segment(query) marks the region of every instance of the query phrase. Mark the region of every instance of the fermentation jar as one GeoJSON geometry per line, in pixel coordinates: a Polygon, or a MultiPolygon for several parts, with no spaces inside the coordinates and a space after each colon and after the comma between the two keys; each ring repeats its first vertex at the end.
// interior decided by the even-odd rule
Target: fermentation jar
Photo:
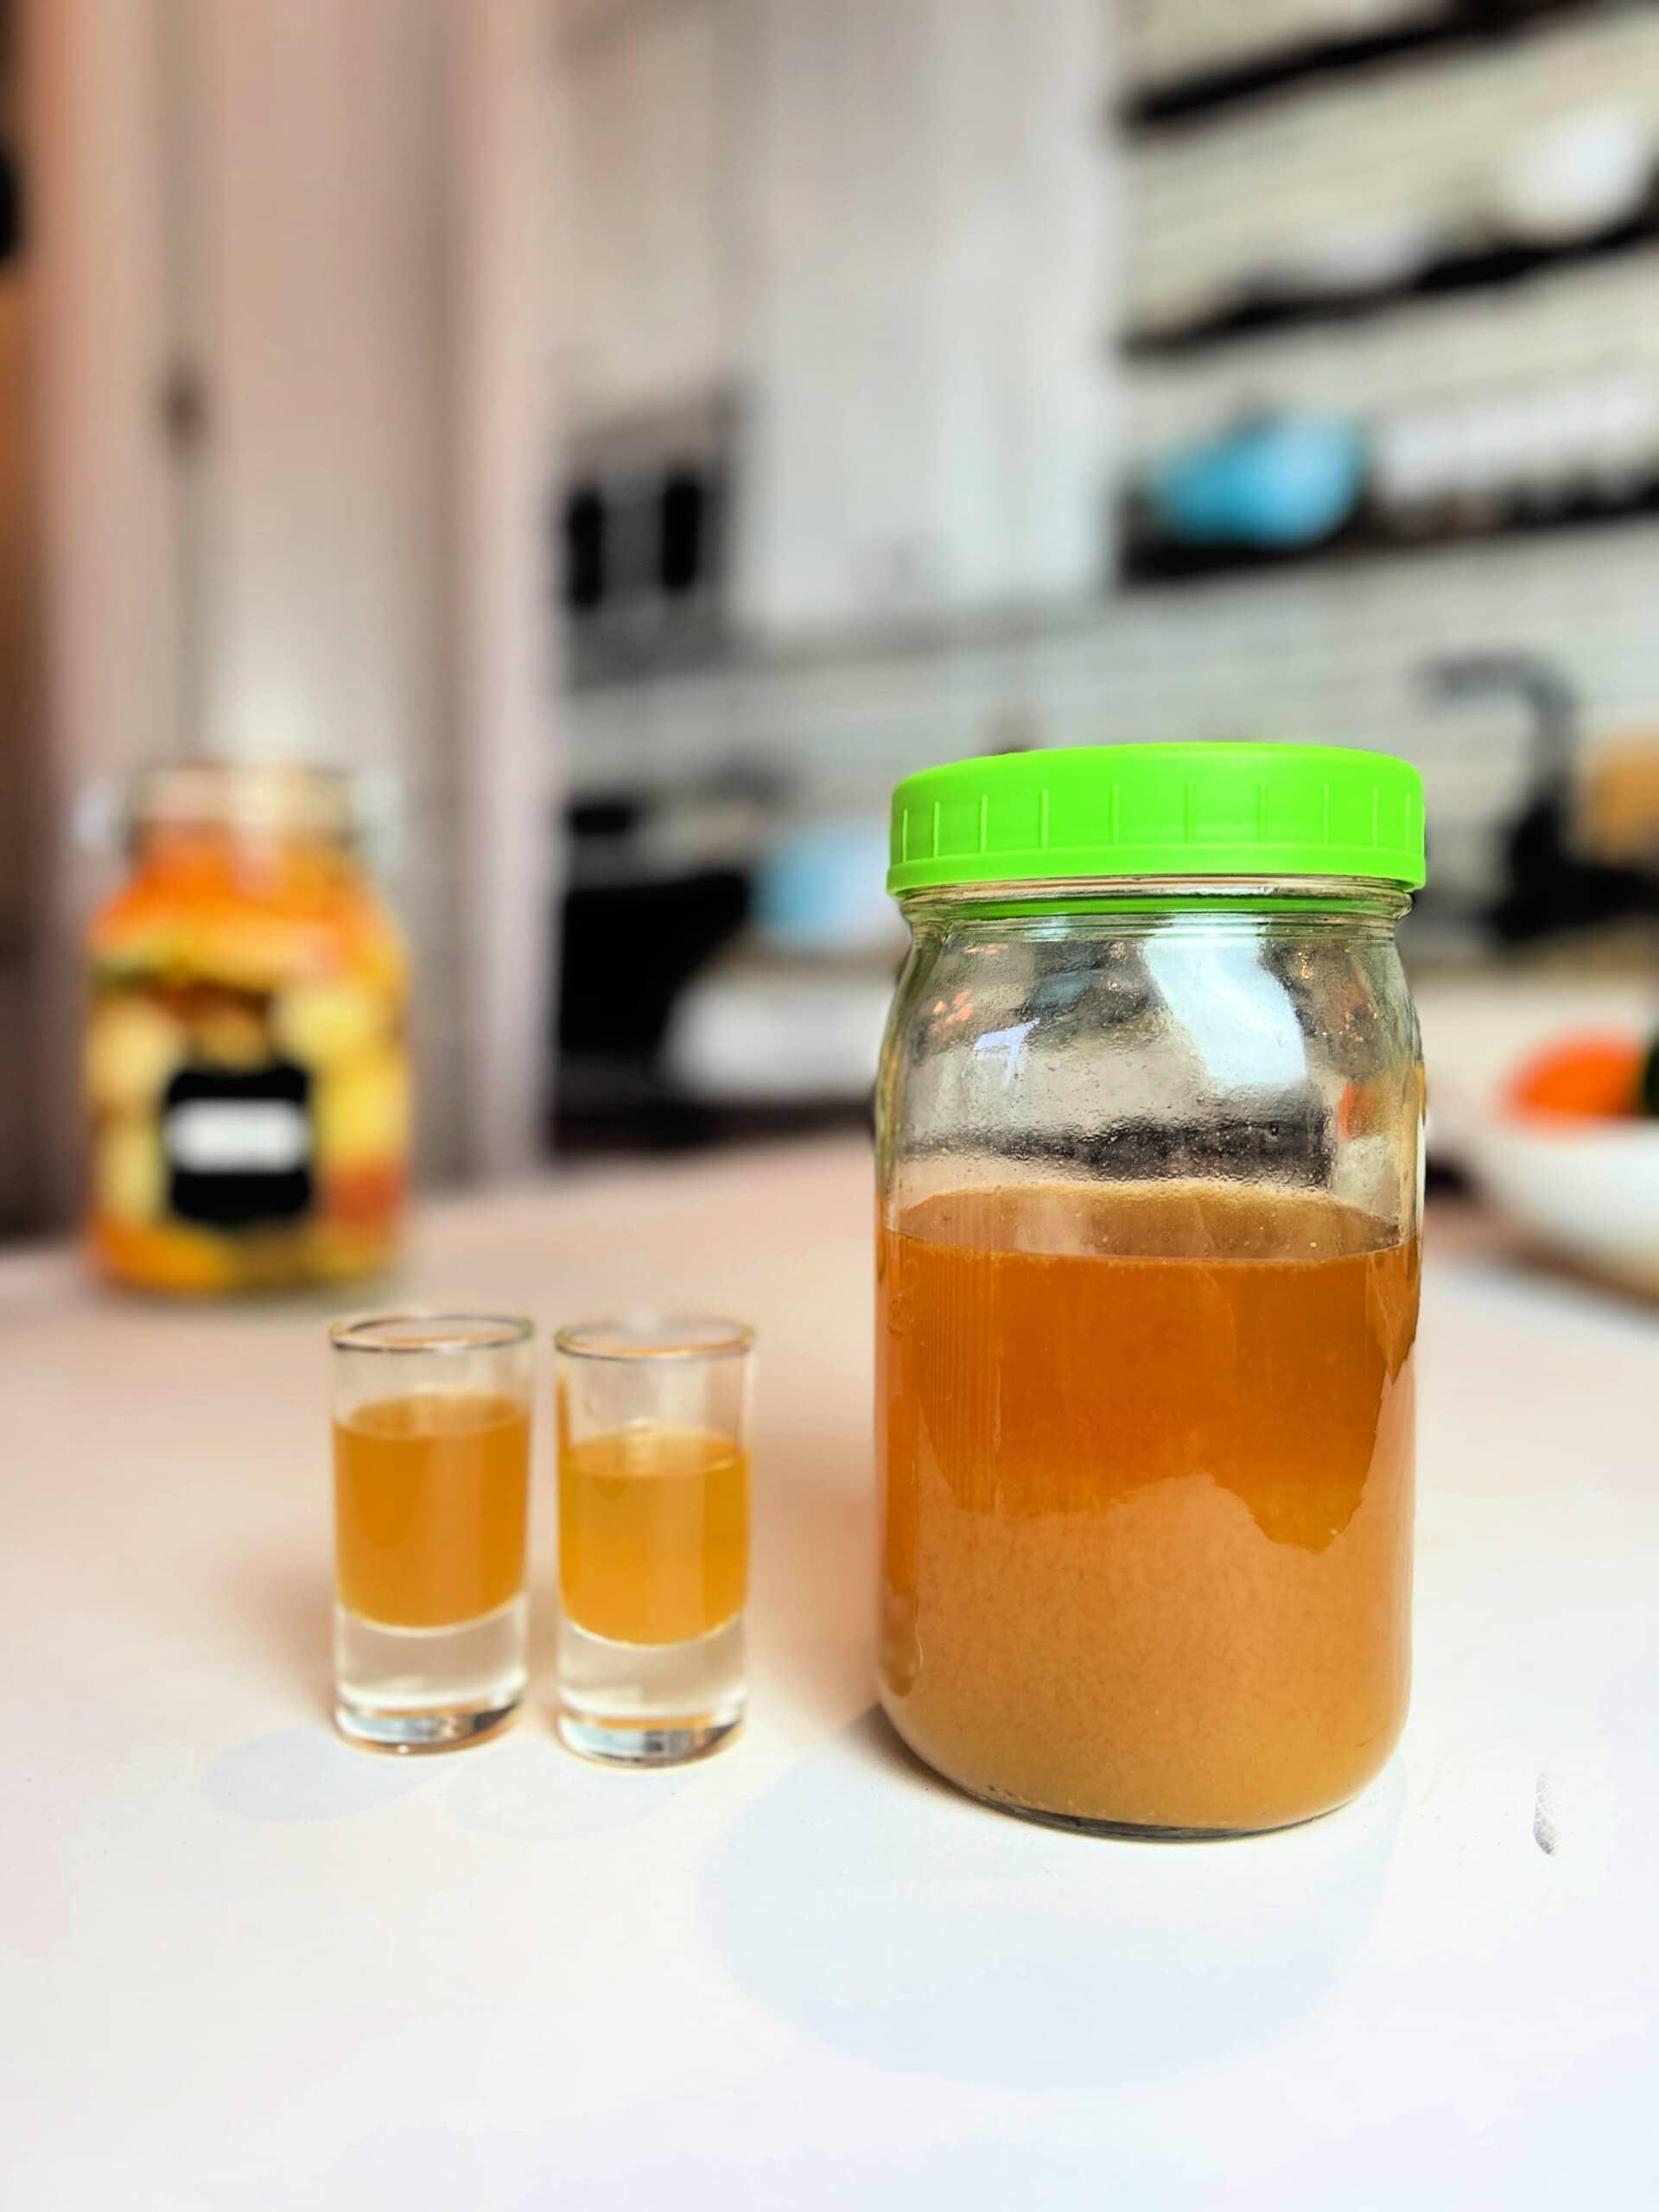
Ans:
{"type": "Polygon", "coordinates": [[[137,782],[128,805],[128,878],[92,922],[85,1066],[90,1120],[89,1235],[96,1261],[111,1278],[155,1289],[204,1294],[332,1280],[373,1272],[391,1259],[399,1237],[407,1184],[410,1110],[403,944],[355,849],[352,794],[344,779],[312,769],[195,763],[151,771],[137,782]]]}
{"type": "Polygon", "coordinates": [[[1423,871],[1421,782],[1406,762],[1360,751],[1274,745],[1114,746],[981,760],[913,775],[895,793],[890,881],[912,931],[879,1078],[880,1681],[886,1711],[913,1751],[965,1790],[1024,1814],[1093,1830],[1207,1834],[1271,1828],[1325,1812],[1357,1791],[1389,1758],[1408,1706],[1414,1471],[1413,1349],[1419,1306],[1422,1086],[1418,1033],[1394,937],[1423,871]]]}

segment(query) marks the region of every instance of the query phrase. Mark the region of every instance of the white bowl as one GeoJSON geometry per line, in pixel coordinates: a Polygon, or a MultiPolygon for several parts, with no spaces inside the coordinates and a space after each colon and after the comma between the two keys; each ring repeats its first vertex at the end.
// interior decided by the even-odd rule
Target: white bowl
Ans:
{"type": "Polygon", "coordinates": [[[1542,1247],[1596,1276],[1649,1296],[1659,1296],[1659,1122],[1598,1122],[1503,1116],[1495,1112],[1471,1120],[1461,1133],[1461,1152],[1479,1187],[1526,1235],[1542,1247]]]}
{"type": "Polygon", "coordinates": [[[1313,232],[1299,240],[1262,272],[1283,290],[1306,296],[1362,295],[1382,289],[1415,276],[1434,256],[1438,235],[1432,221],[1407,215],[1392,219],[1313,232]]]}
{"type": "Polygon", "coordinates": [[[1496,179],[1493,195],[1499,220],[1508,235],[1540,246],[1560,246],[1602,235],[1637,215],[1652,181],[1654,137],[1644,118],[1618,107],[1600,107],[1566,114],[1529,134],[1510,155],[1496,179]]]}

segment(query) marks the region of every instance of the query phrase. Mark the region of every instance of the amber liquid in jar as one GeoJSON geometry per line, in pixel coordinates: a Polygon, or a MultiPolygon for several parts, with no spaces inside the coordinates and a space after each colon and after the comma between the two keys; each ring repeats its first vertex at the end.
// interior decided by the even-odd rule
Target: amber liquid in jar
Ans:
{"type": "Polygon", "coordinates": [[[1411,1357],[1418,1306],[1419,1248],[1367,1216],[1319,1196],[1218,1192],[1211,1185],[1111,1186],[1049,1183],[944,1193],[902,1210],[880,1236],[878,1330],[883,1487],[881,1675],[886,1709],[913,1750],[969,1791],[1027,1812],[1105,1827],[1218,1833],[1274,1827],[1330,1810],[1376,1773],[1399,1735],[1408,1700],[1414,1432],[1411,1357]]]}

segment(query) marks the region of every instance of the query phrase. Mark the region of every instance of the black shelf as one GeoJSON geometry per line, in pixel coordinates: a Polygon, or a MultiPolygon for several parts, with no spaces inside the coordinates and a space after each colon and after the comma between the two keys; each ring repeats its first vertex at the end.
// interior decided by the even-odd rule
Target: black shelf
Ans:
{"type": "Polygon", "coordinates": [[[1476,544],[1582,533],[1659,519],[1659,480],[1615,504],[1589,497],[1532,510],[1409,532],[1389,525],[1371,509],[1362,510],[1340,532],[1314,544],[1284,550],[1183,544],[1154,537],[1134,521],[1128,532],[1119,579],[1124,591],[1316,569],[1344,570],[1382,560],[1408,560],[1476,544]]]}
{"type": "Polygon", "coordinates": [[[1636,218],[1595,238],[1559,247],[1493,242],[1442,255],[1408,281],[1369,293],[1301,296],[1261,289],[1227,309],[1162,330],[1126,333],[1121,349],[1128,359],[1168,359],[1197,355],[1271,333],[1367,321],[1408,306],[1446,297],[1511,288],[1570,269],[1630,257],[1659,248],[1659,193],[1636,218]]]}
{"type": "Polygon", "coordinates": [[[1344,76],[1397,63],[1410,64],[1426,55],[1453,55],[1515,40],[1566,18],[1628,12],[1647,0],[1453,0],[1441,17],[1354,37],[1313,40],[1167,84],[1133,92],[1117,110],[1117,121],[1132,133],[1149,135],[1200,126],[1219,114],[1344,76]]]}

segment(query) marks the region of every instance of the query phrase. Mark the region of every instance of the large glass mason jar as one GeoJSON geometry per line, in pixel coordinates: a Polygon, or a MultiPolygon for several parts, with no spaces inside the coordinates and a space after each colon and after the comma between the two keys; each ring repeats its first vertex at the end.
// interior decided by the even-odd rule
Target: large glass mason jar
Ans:
{"type": "Polygon", "coordinates": [[[1414,1468],[1412,1357],[1419,1298],[1422,1084],[1418,1033],[1393,933],[1423,872],[1421,781],[1404,761],[1330,747],[1221,744],[1112,747],[982,760],[914,775],[894,795],[891,882],[913,931],[879,1079],[878,1441],[881,1492],[880,1675],[885,1709],[914,1751],[963,1789],[1019,1812],[1088,1829],[1208,1835],[1277,1827],[1340,1805],[1382,1767],[1408,1706],[1414,1468]]]}
{"type": "Polygon", "coordinates": [[[151,769],[129,795],[127,878],[91,925],[85,1064],[90,1135],[89,1237],[99,1266],[111,1278],[144,1288],[198,1294],[304,1285],[373,1274],[393,1260],[400,1242],[410,1165],[410,1070],[405,1035],[406,954],[357,849],[359,826],[353,789],[343,777],[301,766],[195,762],[151,769]]]}

